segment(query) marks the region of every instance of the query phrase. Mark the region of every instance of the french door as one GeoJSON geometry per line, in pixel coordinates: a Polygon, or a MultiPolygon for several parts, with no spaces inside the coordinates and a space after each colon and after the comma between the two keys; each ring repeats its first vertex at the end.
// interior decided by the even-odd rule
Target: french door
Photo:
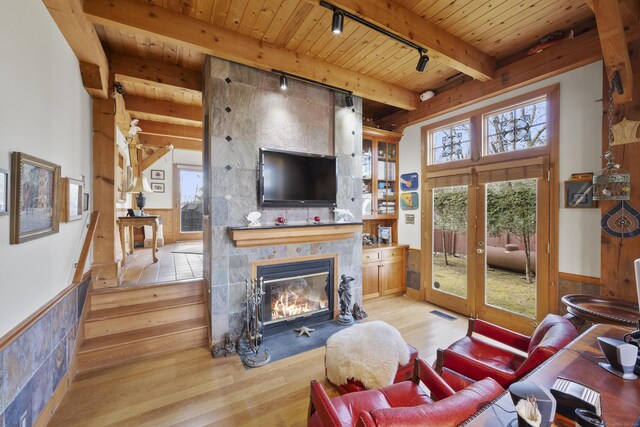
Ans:
{"type": "Polygon", "coordinates": [[[481,165],[470,168],[440,172],[438,176],[431,175],[423,185],[426,211],[426,225],[424,245],[425,296],[428,301],[468,316],[478,317],[524,333],[530,333],[541,318],[548,312],[549,262],[549,205],[550,201],[547,158],[542,157],[511,162],[481,165]]]}
{"type": "Polygon", "coordinates": [[[174,188],[173,192],[174,202],[174,217],[178,220],[174,222],[174,230],[177,240],[201,240],[203,229],[203,175],[202,168],[198,166],[182,165],[174,165],[174,188]]]}

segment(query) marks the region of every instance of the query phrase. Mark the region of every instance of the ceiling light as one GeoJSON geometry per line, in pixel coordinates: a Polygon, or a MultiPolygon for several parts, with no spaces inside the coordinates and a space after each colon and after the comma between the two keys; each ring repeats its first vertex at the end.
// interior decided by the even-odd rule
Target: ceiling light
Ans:
{"type": "Polygon", "coordinates": [[[346,106],[350,108],[353,107],[354,103],[353,104],[353,99],[351,95],[352,94],[348,94],[345,98],[345,102],[346,106]]]}
{"type": "Polygon", "coordinates": [[[338,11],[334,11],[333,15],[332,24],[332,32],[335,34],[341,34],[343,30],[344,17],[343,13],[342,13],[338,11]]]}
{"type": "Polygon", "coordinates": [[[429,57],[427,55],[427,51],[419,50],[420,54],[420,56],[416,69],[419,72],[424,72],[426,68],[429,61],[429,57]]]}
{"type": "Polygon", "coordinates": [[[280,87],[282,90],[286,90],[288,87],[287,77],[285,75],[281,75],[280,78],[280,87]]]}

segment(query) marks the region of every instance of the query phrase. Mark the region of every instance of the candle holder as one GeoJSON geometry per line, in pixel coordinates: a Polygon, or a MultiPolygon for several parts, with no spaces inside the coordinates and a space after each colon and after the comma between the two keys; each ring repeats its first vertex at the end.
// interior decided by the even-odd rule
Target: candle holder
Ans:
{"type": "Polygon", "coordinates": [[[257,367],[265,365],[270,361],[270,357],[268,349],[260,350],[264,340],[263,329],[263,325],[262,300],[265,294],[264,290],[263,277],[257,279],[245,280],[246,288],[246,301],[245,338],[247,345],[247,351],[243,360],[244,364],[249,367],[257,367]]]}

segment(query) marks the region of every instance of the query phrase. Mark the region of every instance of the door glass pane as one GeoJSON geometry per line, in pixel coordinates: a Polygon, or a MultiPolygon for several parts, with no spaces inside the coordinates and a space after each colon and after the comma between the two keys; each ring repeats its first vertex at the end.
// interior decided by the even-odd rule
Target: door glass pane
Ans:
{"type": "Polygon", "coordinates": [[[536,273],[537,187],[536,179],[521,180],[490,183],[486,185],[486,228],[487,232],[485,258],[486,262],[485,303],[530,318],[535,318],[536,308],[536,273]]]}
{"type": "Polygon", "coordinates": [[[433,262],[432,269],[433,289],[466,298],[467,294],[467,218],[468,190],[466,186],[437,188],[433,190],[433,262]]]}
{"type": "Polygon", "coordinates": [[[363,184],[362,193],[362,216],[371,216],[373,213],[372,199],[373,189],[372,187],[373,183],[372,158],[373,160],[372,145],[372,141],[368,139],[364,139],[363,142],[362,173],[362,180],[363,184]]]}
{"type": "Polygon", "coordinates": [[[203,228],[203,175],[201,170],[195,170],[179,169],[180,195],[180,226],[181,232],[202,232],[203,228]]]}

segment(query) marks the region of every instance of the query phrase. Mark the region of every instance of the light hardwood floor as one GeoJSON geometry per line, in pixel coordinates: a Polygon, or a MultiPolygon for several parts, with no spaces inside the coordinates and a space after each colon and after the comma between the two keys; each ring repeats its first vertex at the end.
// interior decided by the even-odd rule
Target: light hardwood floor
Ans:
{"type": "MultiPolygon", "coordinates": [[[[326,380],[324,370],[324,347],[253,369],[245,370],[238,357],[212,359],[206,348],[190,349],[88,374],[74,382],[51,421],[50,426],[292,426],[305,426],[309,399],[309,381],[319,379],[331,395],[337,394],[326,380]]],[[[438,347],[445,347],[466,334],[467,320],[458,315],[425,303],[400,296],[368,301],[365,306],[371,320],[382,319],[399,329],[406,341],[418,349],[421,357],[432,363],[438,347]],[[456,320],[447,320],[430,313],[434,309],[457,316],[456,320]]]]}

